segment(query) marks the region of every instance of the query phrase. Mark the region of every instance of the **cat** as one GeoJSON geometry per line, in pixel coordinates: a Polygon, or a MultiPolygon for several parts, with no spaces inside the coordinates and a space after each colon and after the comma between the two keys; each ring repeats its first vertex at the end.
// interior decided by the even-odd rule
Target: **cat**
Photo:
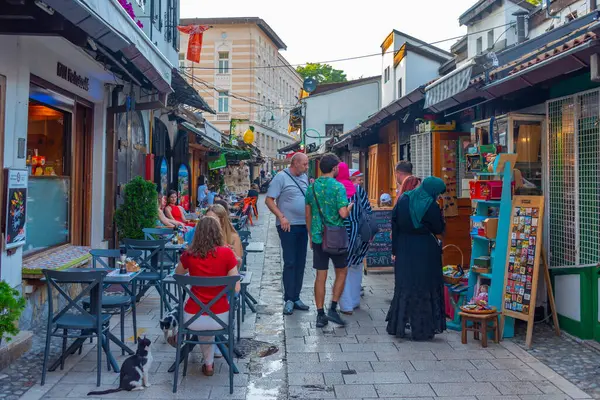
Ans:
{"type": "Polygon", "coordinates": [[[125,360],[121,366],[120,375],[120,383],[118,388],[101,391],[93,391],[88,393],[88,396],[97,395],[102,395],[124,391],[142,390],[146,387],[150,387],[149,379],[148,375],[153,359],[152,355],[150,351],[151,339],[143,338],[138,338],[138,345],[136,353],[125,360]]]}
{"type": "Polygon", "coordinates": [[[165,343],[169,343],[169,338],[173,338],[177,335],[179,311],[177,310],[173,310],[166,314],[163,319],[159,323],[160,327],[163,332],[164,336],[165,343]]]}

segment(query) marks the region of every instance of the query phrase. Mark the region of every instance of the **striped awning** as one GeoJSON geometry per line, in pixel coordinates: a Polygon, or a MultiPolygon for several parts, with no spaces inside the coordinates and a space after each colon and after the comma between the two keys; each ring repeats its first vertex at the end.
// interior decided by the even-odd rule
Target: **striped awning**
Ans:
{"type": "Polygon", "coordinates": [[[425,108],[430,108],[464,91],[468,88],[472,72],[473,64],[471,61],[442,77],[425,88],[425,108]]]}

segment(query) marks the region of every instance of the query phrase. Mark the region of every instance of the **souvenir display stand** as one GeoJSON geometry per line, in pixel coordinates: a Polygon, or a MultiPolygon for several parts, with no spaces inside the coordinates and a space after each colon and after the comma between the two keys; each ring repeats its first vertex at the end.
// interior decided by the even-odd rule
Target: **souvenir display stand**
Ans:
{"type": "MultiPolygon", "coordinates": [[[[471,217],[471,239],[472,243],[469,278],[469,286],[467,298],[471,299],[487,290],[488,302],[489,306],[495,307],[498,312],[502,310],[505,274],[509,245],[509,232],[511,221],[510,217],[512,204],[512,167],[517,155],[511,154],[501,154],[496,157],[494,172],[474,172],[479,186],[485,185],[485,182],[496,182],[497,187],[501,184],[501,196],[491,196],[492,191],[484,193],[476,192],[472,187],[471,192],[474,213],[471,217]],[[484,228],[483,224],[484,220],[489,225],[484,228]]],[[[507,318],[504,325],[504,337],[514,337],[514,318],[507,318]]]]}

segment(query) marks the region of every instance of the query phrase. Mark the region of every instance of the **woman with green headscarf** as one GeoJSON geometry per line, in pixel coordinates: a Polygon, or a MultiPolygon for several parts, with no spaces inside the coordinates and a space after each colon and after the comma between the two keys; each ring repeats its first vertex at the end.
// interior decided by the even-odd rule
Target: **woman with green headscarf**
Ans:
{"type": "Polygon", "coordinates": [[[406,327],[410,324],[410,339],[415,340],[429,340],[446,329],[445,309],[442,270],[442,252],[436,235],[443,234],[445,223],[437,199],[446,189],[444,182],[436,177],[427,177],[417,189],[404,193],[394,208],[392,216],[392,252],[395,257],[395,288],[393,300],[387,315],[387,332],[398,337],[406,337],[406,327]]]}

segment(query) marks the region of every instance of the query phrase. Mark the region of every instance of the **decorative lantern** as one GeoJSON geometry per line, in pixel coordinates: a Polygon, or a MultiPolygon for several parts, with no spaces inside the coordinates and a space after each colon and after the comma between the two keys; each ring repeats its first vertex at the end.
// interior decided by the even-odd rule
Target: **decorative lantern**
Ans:
{"type": "Polygon", "coordinates": [[[254,127],[252,126],[250,126],[248,130],[247,129],[243,136],[243,141],[247,144],[251,144],[253,143],[255,138],[254,131],[254,127]]]}

